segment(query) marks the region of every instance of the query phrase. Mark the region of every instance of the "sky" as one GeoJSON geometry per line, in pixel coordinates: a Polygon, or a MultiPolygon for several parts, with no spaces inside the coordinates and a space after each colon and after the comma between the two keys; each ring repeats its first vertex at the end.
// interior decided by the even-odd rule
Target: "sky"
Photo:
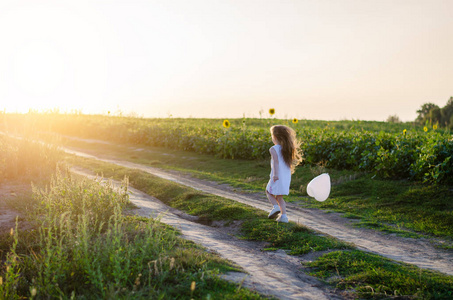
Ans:
{"type": "Polygon", "coordinates": [[[186,117],[227,118],[268,116],[269,107],[275,109],[277,118],[337,120],[385,120],[392,114],[404,121],[414,120],[421,105],[430,102],[443,107],[453,94],[453,0],[292,0],[164,0],[160,1],[114,0],[54,0],[0,0],[0,111],[13,112],[43,111],[57,108],[62,112],[80,111],[89,114],[121,113],[146,117],[186,117]]]}

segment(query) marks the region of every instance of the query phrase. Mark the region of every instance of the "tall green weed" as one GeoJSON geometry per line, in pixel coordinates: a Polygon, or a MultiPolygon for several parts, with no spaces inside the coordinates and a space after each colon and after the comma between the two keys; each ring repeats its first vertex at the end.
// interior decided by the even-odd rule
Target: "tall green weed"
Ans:
{"type": "MultiPolygon", "coordinates": [[[[157,220],[124,215],[123,209],[128,200],[127,188],[117,189],[110,184],[99,181],[78,180],[57,172],[49,187],[45,189],[34,188],[34,195],[37,205],[29,218],[39,225],[21,245],[21,236],[15,235],[14,242],[0,271],[2,282],[0,289],[11,299],[21,299],[25,297],[44,299],[62,298],[99,299],[127,299],[199,298],[208,294],[231,293],[235,291],[234,286],[221,281],[218,277],[219,267],[228,268],[216,258],[189,242],[179,239],[175,230],[162,224],[157,220]],[[17,242],[21,246],[22,254],[16,251],[17,242]],[[190,289],[192,282],[196,282],[197,290],[190,289]]],[[[241,297],[258,298],[257,294],[242,290],[241,297]]]]}
{"type": "Polygon", "coordinates": [[[29,180],[37,180],[48,177],[54,172],[57,165],[62,156],[62,152],[53,145],[47,145],[28,139],[19,139],[0,134],[0,183],[6,180],[16,179],[29,180]]]}
{"type": "Polygon", "coordinates": [[[19,282],[20,272],[20,268],[19,257],[16,251],[17,246],[18,242],[17,223],[17,218],[16,221],[16,226],[15,230],[11,228],[12,245],[9,251],[6,256],[6,260],[4,261],[0,267],[0,299],[21,299],[17,292],[16,288],[19,282]]]}

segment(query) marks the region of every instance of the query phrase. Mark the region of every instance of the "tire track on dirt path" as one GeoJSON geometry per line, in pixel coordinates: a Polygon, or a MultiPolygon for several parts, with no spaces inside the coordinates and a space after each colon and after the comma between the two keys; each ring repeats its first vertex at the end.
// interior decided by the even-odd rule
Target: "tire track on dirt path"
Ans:
{"type": "MultiPolygon", "coordinates": [[[[231,272],[222,277],[227,280],[239,283],[243,286],[257,291],[263,295],[270,295],[280,299],[343,299],[338,295],[332,293],[328,288],[315,278],[307,275],[299,270],[300,266],[299,260],[286,254],[280,255],[270,252],[263,252],[256,248],[256,243],[240,240],[215,228],[196,223],[179,216],[185,213],[167,206],[157,199],[129,186],[129,200],[140,208],[133,211],[135,214],[145,217],[160,218],[160,221],[176,228],[181,231],[183,238],[201,245],[238,265],[248,274],[237,272],[231,272]]],[[[98,178],[82,169],[72,167],[71,172],[93,179],[98,178]]],[[[111,181],[117,188],[122,184],[117,181],[111,181]]]]}
{"type": "MultiPolygon", "coordinates": [[[[422,268],[438,271],[453,276],[453,252],[435,248],[429,240],[421,238],[417,239],[405,238],[392,235],[385,235],[372,229],[356,228],[350,226],[351,221],[344,218],[337,214],[328,214],[322,211],[314,209],[305,209],[291,203],[287,203],[289,219],[323,234],[329,235],[346,242],[352,243],[360,249],[369,252],[381,255],[396,261],[412,264],[422,268]]],[[[169,171],[130,162],[103,158],[67,148],[62,148],[68,153],[90,158],[114,164],[128,168],[140,170],[151,174],[207,193],[216,195],[250,205],[267,212],[270,208],[268,200],[261,197],[241,194],[229,191],[218,184],[198,179],[182,176],[169,171]]]]}

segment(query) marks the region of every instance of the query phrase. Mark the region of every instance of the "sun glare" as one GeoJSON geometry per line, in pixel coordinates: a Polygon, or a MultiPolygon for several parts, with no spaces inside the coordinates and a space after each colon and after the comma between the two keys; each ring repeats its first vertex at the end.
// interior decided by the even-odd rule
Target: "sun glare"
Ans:
{"type": "Polygon", "coordinates": [[[0,1],[0,111],[26,112],[30,109],[42,111],[58,108],[62,111],[76,110],[85,113],[104,113],[110,111],[136,112],[147,117],[197,117],[218,118],[269,115],[275,118],[289,115],[299,118],[336,120],[346,118],[381,120],[395,113],[403,120],[412,120],[421,102],[432,101],[440,105],[451,96],[451,68],[452,31],[451,4],[433,5],[428,1],[419,5],[357,2],[357,5],[332,5],[324,1],[293,1],[289,4],[266,0],[266,5],[256,5],[248,1],[72,1],[0,1]]]}
{"type": "Polygon", "coordinates": [[[64,58],[60,52],[54,47],[47,43],[38,41],[28,44],[18,51],[13,62],[14,66],[13,80],[17,94],[21,97],[20,101],[22,106],[37,109],[44,109],[56,105],[53,95],[57,91],[64,80],[65,74],[65,63],[64,58]]]}
{"type": "Polygon", "coordinates": [[[0,48],[0,67],[7,75],[0,82],[0,109],[12,112],[27,112],[31,109],[41,111],[51,110],[57,108],[61,111],[82,110],[87,113],[100,111],[102,105],[106,105],[103,97],[105,89],[106,73],[106,51],[105,40],[111,40],[108,31],[99,29],[104,25],[93,13],[80,14],[78,10],[70,9],[64,5],[49,6],[37,4],[26,7],[17,7],[2,15],[0,10],[0,36],[5,37],[6,41],[0,48]]]}

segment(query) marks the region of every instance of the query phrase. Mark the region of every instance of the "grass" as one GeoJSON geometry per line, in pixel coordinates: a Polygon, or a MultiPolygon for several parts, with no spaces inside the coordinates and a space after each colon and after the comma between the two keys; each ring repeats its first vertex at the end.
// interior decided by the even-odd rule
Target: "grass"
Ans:
{"type": "Polygon", "coordinates": [[[311,268],[311,274],[324,280],[335,288],[347,290],[356,297],[365,298],[382,298],[397,297],[411,299],[449,299],[453,286],[453,277],[434,272],[423,270],[416,267],[395,262],[385,258],[353,249],[350,245],[339,242],[334,239],[320,236],[305,228],[292,223],[286,224],[279,224],[266,218],[266,213],[239,203],[218,197],[201,193],[175,183],[166,181],[146,173],[83,158],[71,158],[70,162],[79,165],[115,178],[121,178],[128,173],[131,185],[149,194],[158,198],[169,205],[206,219],[227,221],[236,220],[242,220],[241,231],[243,238],[268,242],[267,250],[285,249],[291,254],[297,255],[331,249],[344,249],[326,254],[307,266],[311,268]]]}
{"type": "MultiPolygon", "coordinates": [[[[93,137],[97,134],[89,130],[94,126],[99,126],[98,131],[113,128],[120,130],[124,130],[140,128],[147,126],[155,127],[160,126],[182,126],[195,127],[222,128],[223,119],[203,118],[154,118],[150,119],[119,116],[94,115],[47,113],[30,113],[26,114],[0,113],[0,128],[8,130],[20,130],[24,127],[37,127],[41,130],[52,130],[67,134],[79,135],[85,137],[93,137]]],[[[292,119],[268,118],[267,112],[262,118],[243,118],[229,119],[232,128],[242,128],[245,124],[246,128],[257,130],[272,124],[282,124],[292,126],[299,128],[322,129],[328,127],[338,131],[345,131],[357,129],[365,131],[378,132],[383,131],[395,133],[401,133],[404,129],[422,131],[423,127],[412,122],[398,123],[393,123],[378,121],[354,120],[331,121],[299,119],[297,124],[292,123],[292,119]]]]}
{"type": "MultiPolygon", "coordinates": [[[[91,143],[86,143],[82,141],[78,141],[64,140],[63,144],[70,147],[75,147],[91,153],[100,155],[108,158],[125,160],[150,166],[182,172],[198,178],[216,181],[220,183],[225,183],[239,189],[254,192],[263,192],[268,181],[270,170],[270,164],[268,160],[261,161],[221,159],[208,155],[156,147],[146,147],[138,148],[133,145],[110,145],[91,143]]],[[[290,196],[288,197],[289,201],[298,199],[302,196],[306,196],[305,189],[309,180],[327,170],[321,167],[300,166],[292,178],[290,196]]],[[[331,176],[335,177],[336,180],[348,180],[346,178],[357,176],[355,172],[348,171],[328,170],[331,176]]]]}
{"type": "Polygon", "coordinates": [[[451,175],[453,147],[450,131],[436,130],[423,131],[423,127],[412,124],[393,124],[382,122],[348,121],[340,122],[310,121],[304,120],[294,125],[290,120],[269,118],[265,119],[239,119],[232,121],[233,127],[226,129],[221,126],[223,120],[215,119],[153,119],[112,117],[106,116],[43,114],[30,113],[26,115],[10,114],[0,114],[0,130],[12,132],[21,132],[24,123],[40,131],[74,135],[79,137],[100,139],[116,143],[130,143],[135,145],[162,146],[168,148],[207,154],[224,158],[240,158],[256,160],[266,159],[269,154],[268,150],[271,145],[269,129],[273,124],[285,124],[294,128],[303,142],[301,146],[308,163],[322,163],[333,168],[372,172],[388,178],[404,178],[420,180],[435,183],[453,183],[451,175]]]}
{"type": "Polygon", "coordinates": [[[243,223],[242,228],[243,238],[251,240],[265,241],[269,244],[264,250],[273,251],[279,249],[290,250],[286,252],[291,255],[302,255],[312,252],[323,251],[333,249],[345,249],[352,248],[352,246],[334,239],[323,236],[320,236],[305,227],[297,225],[293,223],[285,224],[279,224],[265,219],[266,215],[261,218],[250,219],[243,223]]]}
{"type": "MultiPolygon", "coordinates": [[[[37,220],[41,222],[35,231],[6,233],[0,240],[2,265],[0,271],[2,282],[0,293],[11,299],[51,293],[57,298],[62,295],[69,297],[73,294],[90,300],[89,292],[101,298],[115,297],[121,299],[172,297],[170,287],[178,283],[176,298],[203,298],[211,295],[244,298],[260,297],[255,294],[238,295],[236,287],[218,279],[218,272],[235,268],[213,257],[211,261],[201,256],[207,254],[202,250],[196,253],[197,245],[178,240],[176,231],[155,221],[125,216],[116,208],[108,220],[94,212],[83,211],[88,205],[83,205],[81,218],[72,213],[61,213],[60,207],[72,207],[64,201],[57,205],[47,205],[37,220]],[[159,238],[155,243],[162,251],[144,271],[135,268],[134,260],[142,254],[136,252],[146,246],[146,238],[159,238]],[[182,269],[170,268],[172,259],[181,259],[182,269]],[[146,270],[149,282],[164,273],[162,278],[152,282],[153,290],[144,279],[146,270]],[[196,288],[192,291],[190,287],[195,280],[196,288]],[[176,252],[188,248],[190,252],[176,252]],[[62,268],[56,268],[57,262],[61,263],[62,268]],[[170,240],[170,246],[161,242],[170,240]],[[166,274],[163,269],[174,271],[166,274]],[[189,269],[192,264],[198,269],[189,269]]],[[[305,182],[324,169],[320,167],[303,167],[294,176],[291,201],[300,202],[307,206],[347,212],[349,217],[359,218],[365,226],[388,224],[405,229],[418,228],[424,232],[448,238],[448,216],[451,212],[451,190],[444,186],[429,186],[401,181],[379,180],[368,175],[328,170],[336,184],[329,201],[320,204],[305,197],[304,189],[294,184],[305,182]],[[435,223],[446,216],[447,223],[435,223]]],[[[350,245],[338,245],[332,240],[317,236],[304,228],[293,224],[280,224],[267,220],[264,214],[218,197],[206,195],[156,178],[146,174],[88,160],[81,159],[76,162],[121,180],[125,174],[130,174],[131,184],[187,212],[215,220],[242,220],[242,234],[246,238],[269,242],[269,249],[284,249],[296,254],[335,248],[351,249],[350,245]]],[[[322,278],[337,288],[353,291],[358,298],[451,299],[452,277],[394,262],[378,256],[354,250],[332,252],[322,256],[309,266],[313,275],[322,278]]],[[[203,178],[222,180],[239,188],[245,187],[251,191],[262,191],[269,172],[268,162],[254,162],[225,160],[184,152],[172,152],[173,156],[163,160],[166,150],[148,148],[154,152],[136,151],[131,155],[131,148],[103,146],[95,151],[111,151],[110,155],[115,156],[121,151],[131,160],[142,160],[165,168],[191,171],[203,178]],[[204,167],[195,167],[205,160],[204,167]]],[[[56,203],[62,198],[91,188],[72,188],[61,189],[66,193],[35,193],[37,202],[28,204],[30,208],[46,199],[56,203]]],[[[78,195],[72,199],[84,199],[78,195]]]]}
{"type": "Polygon", "coordinates": [[[48,189],[35,188],[33,194],[34,209],[29,212],[28,219],[36,224],[36,230],[19,234],[17,229],[11,234],[2,236],[2,257],[0,294],[5,295],[6,299],[20,299],[24,297],[42,298],[117,299],[183,299],[211,297],[215,299],[260,299],[260,295],[245,289],[238,290],[237,286],[220,279],[218,273],[238,269],[194,244],[178,237],[178,232],[156,220],[124,215],[122,211],[128,201],[125,189],[118,191],[97,181],[78,180],[58,173],[48,189]],[[11,245],[8,252],[3,248],[7,244],[11,245]]]}
{"type": "MultiPolygon", "coordinates": [[[[351,215],[362,220],[357,226],[372,227],[385,232],[411,237],[426,235],[445,238],[450,241],[453,237],[453,193],[451,187],[439,185],[429,186],[416,182],[388,180],[380,179],[364,173],[360,174],[349,171],[342,171],[326,169],[321,166],[300,166],[296,171],[292,179],[290,195],[284,199],[304,206],[336,211],[351,215]],[[308,182],[315,176],[323,172],[327,172],[331,175],[333,185],[331,195],[328,201],[320,203],[308,198],[305,190],[308,182]]],[[[160,168],[175,170],[200,178],[225,183],[242,190],[253,192],[263,192],[268,179],[270,167],[268,161],[231,160],[187,152],[151,147],[142,148],[142,151],[134,151],[134,146],[128,145],[104,145],[71,141],[66,141],[67,145],[80,148],[92,153],[96,153],[104,157],[117,158],[160,168]]]]}
{"type": "Polygon", "coordinates": [[[55,167],[63,155],[53,147],[46,147],[29,140],[17,140],[0,136],[0,156],[3,175],[1,183],[22,190],[0,200],[21,214],[16,221],[15,229],[0,233],[0,299],[166,299],[262,299],[261,295],[221,279],[218,275],[228,271],[239,271],[237,267],[191,242],[180,238],[176,230],[155,220],[128,215],[124,213],[130,206],[125,185],[120,191],[98,181],[81,180],[70,176],[64,171],[55,173],[55,167]],[[16,158],[22,158],[28,163],[15,166],[16,158]],[[35,182],[30,188],[30,179],[35,182]],[[48,155],[47,159],[39,159],[48,155]]]}
{"type": "MultiPolygon", "coordinates": [[[[12,299],[47,296],[69,298],[73,296],[82,299],[107,298],[130,299],[153,298],[194,298],[253,299],[261,296],[219,279],[217,275],[221,272],[235,268],[190,242],[179,239],[175,230],[154,220],[128,216],[121,213],[127,203],[124,192],[114,191],[98,182],[74,180],[59,173],[47,190],[35,187],[33,200],[25,205],[29,213],[27,220],[35,220],[35,231],[6,233],[0,240],[2,265],[0,269],[2,280],[0,294],[12,299]],[[101,201],[103,209],[95,203],[101,201]],[[93,196],[98,200],[89,201],[93,196]]],[[[72,157],[72,161],[103,174],[121,179],[128,174],[131,185],[159,198],[168,204],[208,219],[229,221],[242,220],[242,233],[244,238],[269,242],[269,250],[280,249],[289,250],[291,254],[299,254],[330,249],[343,249],[322,256],[309,266],[313,275],[325,280],[336,288],[349,290],[359,298],[385,298],[396,297],[412,299],[449,299],[453,290],[452,277],[393,262],[384,258],[354,250],[348,245],[317,235],[303,227],[292,224],[278,224],[266,219],[265,213],[236,202],[201,193],[174,183],[162,180],[148,174],[86,159],[72,157]]],[[[349,217],[360,217],[352,212],[349,217]]],[[[378,188],[370,192],[380,192],[378,188]]],[[[353,182],[347,181],[338,186],[353,182]]]]}
{"type": "Polygon", "coordinates": [[[324,209],[334,209],[351,213],[361,216],[364,220],[363,224],[381,223],[388,223],[399,229],[403,228],[419,233],[448,238],[453,238],[453,193],[450,187],[437,185],[427,186],[417,183],[405,181],[397,181],[373,179],[368,176],[364,176],[354,181],[348,182],[336,187],[332,193],[332,199],[318,206],[324,209]]]}
{"type": "Polygon", "coordinates": [[[62,158],[63,153],[57,149],[57,147],[50,145],[45,145],[39,142],[35,142],[28,138],[25,138],[21,140],[0,134],[0,184],[7,180],[14,180],[29,181],[34,180],[36,183],[41,178],[45,179],[54,172],[58,162],[62,158]]]}
{"type": "Polygon", "coordinates": [[[403,237],[412,238],[419,238],[423,237],[423,235],[412,232],[406,230],[402,230],[395,226],[390,225],[374,221],[363,221],[363,220],[358,223],[354,224],[355,227],[359,227],[368,228],[381,231],[381,232],[389,234],[395,234],[403,237]]]}
{"type": "Polygon", "coordinates": [[[368,298],[381,298],[388,299],[392,298],[403,299],[449,299],[453,298],[453,277],[444,275],[438,273],[420,269],[407,264],[398,264],[388,259],[369,253],[354,250],[352,251],[337,251],[326,254],[318,258],[316,261],[305,264],[311,269],[310,274],[320,278],[340,289],[354,289],[360,299],[368,298]]]}
{"type": "Polygon", "coordinates": [[[241,232],[243,238],[269,242],[271,248],[277,248],[290,250],[292,254],[304,254],[314,250],[318,251],[332,249],[351,249],[350,245],[331,238],[318,236],[312,231],[302,226],[293,223],[276,225],[276,221],[267,219],[267,214],[259,209],[225,198],[200,192],[188,187],[162,179],[148,173],[89,159],[72,157],[68,163],[84,167],[109,178],[120,179],[127,175],[130,185],[144,192],[157,198],[169,206],[182,210],[192,215],[198,216],[207,222],[219,220],[226,221],[227,224],[232,221],[238,220],[242,221],[241,232]]]}

